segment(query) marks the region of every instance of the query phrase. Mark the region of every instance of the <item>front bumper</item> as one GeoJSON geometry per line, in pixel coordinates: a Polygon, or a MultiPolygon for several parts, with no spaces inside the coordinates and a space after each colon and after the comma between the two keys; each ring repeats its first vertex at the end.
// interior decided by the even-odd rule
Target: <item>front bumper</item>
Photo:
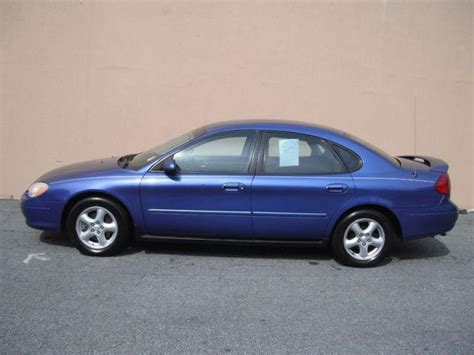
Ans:
{"type": "Polygon", "coordinates": [[[403,239],[415,239],[433,236],[446,233],[453,228],[458,218],[458,207],[448,199],[446,199],[436,207],[423,209],[409,209],[397,210],[396,213],[401,223],[403,235],[403,239]]]}
{"type": "Polygon", "coordinates": [[[25,192],[22,197],[20,203],[22,212],[26,219],[26,224],[34,229],[60,231],[61,227],[61,219],[63,207],[63,203],[55,201],[49,201],[42,196],[33,198],[28,197],[27,192],[25,192]]]}

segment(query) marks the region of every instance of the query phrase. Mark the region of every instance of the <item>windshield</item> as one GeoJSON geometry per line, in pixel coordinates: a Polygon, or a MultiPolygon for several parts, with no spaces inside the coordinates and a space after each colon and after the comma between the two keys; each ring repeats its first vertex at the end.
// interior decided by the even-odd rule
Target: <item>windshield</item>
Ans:
{"type": "Polygon", "coordinates": [[[375,146],[368,142],[367,142],[360,138],[352,135],[346,132],[345,135],[349,138],[356,142],[365,146],[376,153],[384,158],[393,164],[399,166],[400,164],[398,160],[396,158],[392,157],[388,154],[379,148],[375,146]]]}
{"type": "Polygon", "coordinates": [[[128,166],[131,169],[136,170],[155,160],[164,154],[184,144],[201,135],[205,132],[205,128],[200,128],[175,138],[165,143],[159,145],[153,148],[136,155],[129,163],[128,166]]]}

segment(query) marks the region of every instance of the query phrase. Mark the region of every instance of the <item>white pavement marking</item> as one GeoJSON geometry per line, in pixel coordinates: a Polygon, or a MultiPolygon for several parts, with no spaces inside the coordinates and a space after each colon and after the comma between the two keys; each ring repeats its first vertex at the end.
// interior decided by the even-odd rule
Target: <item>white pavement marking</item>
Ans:
{"type": "Polygon", "coordinates": [[[51,260],[51,259],[45,256],[45,253],[32,253],[34,254],[29,254],[23,261],[23,263],[27,264],[34,258],[42,261],[46,261],[51,260]]]}

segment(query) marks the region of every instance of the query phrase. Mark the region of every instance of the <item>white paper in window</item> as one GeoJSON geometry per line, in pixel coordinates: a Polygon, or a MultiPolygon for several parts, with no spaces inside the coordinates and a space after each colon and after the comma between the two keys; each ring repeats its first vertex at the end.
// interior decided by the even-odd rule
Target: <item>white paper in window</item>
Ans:
{"type": "Polygon", "coordinates": [[[299,139],[281,139],[279,142],[279,166],[282,167],[295,166],[299,166],[299,139]]]}

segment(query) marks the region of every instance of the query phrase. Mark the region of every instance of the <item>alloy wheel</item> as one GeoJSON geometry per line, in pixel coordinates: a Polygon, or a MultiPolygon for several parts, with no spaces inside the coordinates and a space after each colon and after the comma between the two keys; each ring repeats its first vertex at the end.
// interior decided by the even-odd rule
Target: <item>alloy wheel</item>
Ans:
{"type": "Polygon", "coordinates": [[[362,218],[354,221],[348,226],[344,234],[343,243],[345,249],[348,254],[355,259],[363,261],[368,261],[373,260],[381,253],[385,243],[385,233],[383,228],[380,223],[373,219],[369,218],[362,218]]]}
{"type": "Polygon", "coordinates": [[[76,221],[76,233],[81,243],[90,248],[96,250],[102,250],[108,248],[113,243],[117,236],[118,230],[118,224],[116,219],[112,213],[107,209],[101,206],[93,206],[87,208],[80,213],[76,221]]]}

